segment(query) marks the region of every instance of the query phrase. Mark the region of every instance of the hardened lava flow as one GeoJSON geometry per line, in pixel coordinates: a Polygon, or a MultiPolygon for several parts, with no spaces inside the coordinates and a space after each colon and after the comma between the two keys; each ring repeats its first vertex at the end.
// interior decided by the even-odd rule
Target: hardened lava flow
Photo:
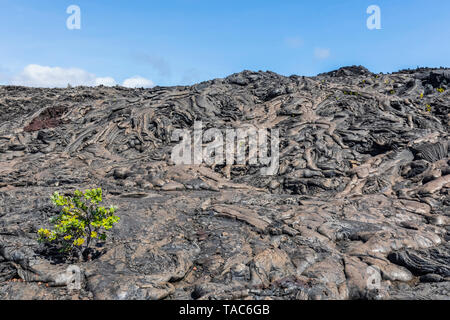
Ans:
{"type": "Polygon", "coordinates": [[[443,299],[450,299],[450,168],[449,145],[450,106],[450,70],[422,68],[387,74],[374,74],[362,67],[353,66],[312,77],[282,76],[272,72],[244,72],[190,86],[131,89],[120,87],[82,87],[51,89],[1,86],[0,93],[0,299],[443,299]],[[49,201],[50,194],[96,187],[103,188],[105,204],[117,204],[121,221],[112,229],[110,239],[97,249],[97,255],[76,264],[81,271],[81,289],[70,290],[60,278],[73,262],[61,259],[44,245],[37,242],[37,229],[49,226],[49,218],[58,213],[49,201]],[[171,159],[173,130],[192,129],[196,121],[202,121],[203,127],[223,130],[251,125],[257,128],[279,130],[279,168],[273,175],[260,175],[261,164],[175,165],[171,159]]]}

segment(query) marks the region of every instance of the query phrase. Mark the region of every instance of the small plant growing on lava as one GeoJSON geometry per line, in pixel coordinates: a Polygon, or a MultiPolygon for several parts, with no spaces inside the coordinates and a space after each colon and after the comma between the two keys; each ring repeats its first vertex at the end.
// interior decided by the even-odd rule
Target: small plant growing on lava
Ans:
{"type": "Polygon", "coordinates": [[[51,200],[54,205],[61,208],[60,213],[49,221],[54,224],[52,230],[42,228],[38,230],[39,241],[45,243],[51,243],[56,244],[61,252],[65,253],[76,252],[80,258],[89,247],[92,241],[107,240],[107,232],[121,219],[114,214],[118,208],[114,206],[107,208],[99,205],[102,201],[102,192],[101,188],[95,188],[84,192],[77,190],[71,196],[63,196],[56,192],[51,196],[51,200]]]}
{"type": "Polygon", "coordinates": [[[440,93],[442,93],[446,90],[443,88],[439,88],[436,90],[440,93]]]}

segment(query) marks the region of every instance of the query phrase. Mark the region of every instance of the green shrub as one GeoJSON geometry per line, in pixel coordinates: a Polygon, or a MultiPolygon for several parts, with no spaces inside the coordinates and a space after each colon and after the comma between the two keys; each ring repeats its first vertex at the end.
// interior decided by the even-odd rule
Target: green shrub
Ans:
{"type": "Polygon", "coordinates": [[[54,205],[61,208],[61,212],[50,220],[54,225],[52,230],[42,228],[38,230],[39,240],[41,242],[53,243],[57,245],[61,252],[70,252],[76,249],[80,254],[89,247],[92,241],[107,240],[107,233],[120,218],[114,214],[118,208],[114,206],[107,208],[98,205],[102,202],[102,190],[100,188],[83,191],[76,190],[72,196],[61,196],[57,191],[51,196],[51,200],[54,205]]]}

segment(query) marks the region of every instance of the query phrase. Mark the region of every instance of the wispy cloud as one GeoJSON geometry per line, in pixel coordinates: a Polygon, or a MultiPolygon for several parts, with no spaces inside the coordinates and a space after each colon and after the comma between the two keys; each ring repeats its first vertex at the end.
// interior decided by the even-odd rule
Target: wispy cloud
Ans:
{"type": "Polygon", "coordinates": [[[331,53],[330,54],[330,49],[324,48],[315,48],[314,52],[314,56],[319,59],[325,59],[329,58],[331,53]]]}
{"type": "Polygon", "coordinates": [[[286,45],[291,48],[298,48],[302,46],[303,46],[304,42],[303,39],[297,36],[293,37],[286,37],[284,40],[285,45],[286,45]]]}
{"type": "Polygon", "coordinates": [[[159,77],[167,78],[171,76],[171,69],[170,65],[166,60],[166,59],[160,56],[153,55],[147,54],[139,54],[135,56],[137,60],[145,64],[148,64],[151,68],[155,70],[159,77]]]}
{"type": "Polygon", "coordinates": [[[181,80],[181,84],[186,85],[191,85],[195,83],[200,81],[201,77],[201,73],[198,69],[194,68],[189,68],[184,72],[182,77],[181,80]]]}

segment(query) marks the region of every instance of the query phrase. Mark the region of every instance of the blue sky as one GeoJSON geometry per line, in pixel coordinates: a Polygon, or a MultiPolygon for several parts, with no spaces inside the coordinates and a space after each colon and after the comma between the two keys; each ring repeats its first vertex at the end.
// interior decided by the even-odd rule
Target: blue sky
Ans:
{"type": "Polygon", "coordinates": [[[439,0],[352,0],[278,1],[230,0],[226,1],[168,0],[164,1],[140,0],[117,1],[111,0],[0,0],[0,84],[26,84],[31,76],[46,78],[51,85],[52,77],[79,77],[87,81],[98,78],[112,78],[120,85],[127,79],[139,76],[157,85],[191,84],[200,81],[223,77],[244,70],[269,70],[285,75],[313,75],[347,65],[360,64],[375,72],[390,72],[405,68],[450,66],[450,1],[439,0]],[[70,30],[66,28],[67,7],[72,4],[81,7],[81,30],[70,30]],[[366,25],[368,5],[379,5],[381,12],[381,30],[369,30],[366,25]],[[46,69],[26,69],[30,65],[52,68],[46,69]]]}

